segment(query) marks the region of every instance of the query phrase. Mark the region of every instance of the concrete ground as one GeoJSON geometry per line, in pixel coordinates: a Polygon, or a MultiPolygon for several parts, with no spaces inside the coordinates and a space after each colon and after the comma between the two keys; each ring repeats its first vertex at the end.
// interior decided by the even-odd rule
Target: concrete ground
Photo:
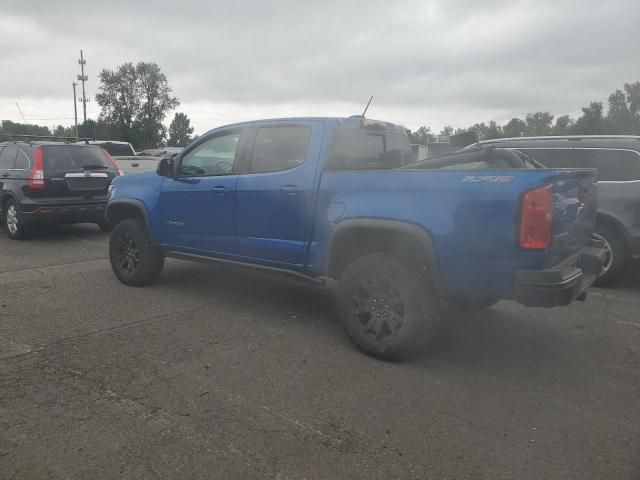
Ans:
{"type": "Polygon", "coordinates": [[[425,479],[639,479],[640,467],[640,268],[615,289],[594,289],[586,302],[552,310],[526,309],[506,301],[485,312],[447,319],[428,353],[407,363],[385,363],[365,356],[353,348],[337,323],[331,298],[320,289],[251,272],[169,261],[159,283],[147,288],[121,286],[110,271],[105,248],[109,237],[88,224],[43,231],[27,242],[10,241],[0,230],[0,479],[137,479],[300,478],[425,479]]]}

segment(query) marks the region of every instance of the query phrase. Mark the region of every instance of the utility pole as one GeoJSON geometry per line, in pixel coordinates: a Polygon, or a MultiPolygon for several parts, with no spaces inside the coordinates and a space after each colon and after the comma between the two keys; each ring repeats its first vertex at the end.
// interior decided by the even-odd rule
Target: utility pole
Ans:
{"type": "Polygon", "coordinates": [[[76,138],[79,142],[78,125],[77,107],[76,88],[77,84],[76,82],[72,82],[73,90],[74,104],[74,108],[75,128],[75,132],[76,138]]]}
{"type": "Polygon", "coordinates": [[[84,68],[86,61],[83,56],[83,52],[84,51],[80,50],[80,58],[78,62],[81,68],[81,74],[77,76],[77,79],[82,82],[82,96],[80,100],[83,104],[83,117],[85,124],[87,120],[86,111],[86,104],[89,100],[86,98],[85,89],[85,83],[88,79],[84,72],[84,68]]]}

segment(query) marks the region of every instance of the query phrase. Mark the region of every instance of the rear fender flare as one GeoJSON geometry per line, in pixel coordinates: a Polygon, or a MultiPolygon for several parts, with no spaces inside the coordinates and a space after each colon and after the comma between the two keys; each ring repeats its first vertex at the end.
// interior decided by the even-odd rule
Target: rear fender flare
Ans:
{"type": "Polygon", "coordinates": [[[346,234],[349,230],[362,229],[370,229],[401,233],[410,237],[418,241],[425,253],[434,287],[438,293],[444,294],[445,287],[440,268],[436,249],[430,234],[427,230],[415,224],[396,220],[374,219],[354,219],[350,220],[345,220],[337,224],[334,230],[329,248],[325,267],[325,271],[330,274],[332,266],[332,260],[334,253],[334,247],[341,235],[346,234]]]}

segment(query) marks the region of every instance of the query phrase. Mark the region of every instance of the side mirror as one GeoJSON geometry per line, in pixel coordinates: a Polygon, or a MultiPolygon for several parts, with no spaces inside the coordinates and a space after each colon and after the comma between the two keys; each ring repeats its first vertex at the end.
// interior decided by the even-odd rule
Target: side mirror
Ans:
{"type": "Polygon", "coordinates": [[[173,158],[167,157],[163,157],[159,162],[156,171],[158,175],[166,177],[174,177],[174,162],[173,158]]]}

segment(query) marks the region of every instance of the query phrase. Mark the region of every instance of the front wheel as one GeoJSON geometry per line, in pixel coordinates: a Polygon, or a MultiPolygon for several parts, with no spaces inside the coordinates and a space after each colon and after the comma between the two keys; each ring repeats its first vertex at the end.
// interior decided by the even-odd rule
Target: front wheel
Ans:
{"type": "Polygon", "coordinates": [[[394,359],[408,356],[427,345],[437,320],[440,301],[433,289],[428,274],[424,270],[408,267],[392,256],[382,253],[374,253],[359,258],[347,267],[340,280],[336,291],[338,310],[346,331],[354,343],[367,354],[384,359],[394,359]]]}
{"type": "Polygon", "coordinates": [[[122,283],[132,286],[141,286],[148,285],[157,280],[161,273],[164,265],[164,255],[161,249],[154,247],[142,221],[138,219],[127,219],[118,223],[112,232],[109,243],[110,260],[113,272],[122,283]]]}

